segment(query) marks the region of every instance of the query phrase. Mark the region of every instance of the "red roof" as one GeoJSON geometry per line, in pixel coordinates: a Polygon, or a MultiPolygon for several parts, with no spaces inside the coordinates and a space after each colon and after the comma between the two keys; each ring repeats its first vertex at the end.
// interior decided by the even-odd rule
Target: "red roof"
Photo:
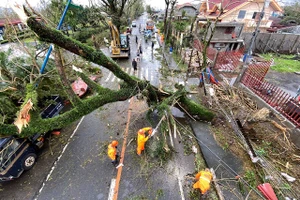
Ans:
{"type": "Polygon", "coordinates": [[[183,7],[192,7],[196,9],[191,3],[185,3],[183,4],[178,4],[176,5],[176,9],[179,9],[183,7]]]}
{"type": "MultiPolygon", "coordinates": [[[[248,2],[248,0],[239,0],[235,1],[229,0],[210,0],[208,1],[209,5],[209,10],[206,11],[212,10],[214,6],[220,3],[222,3],[222,6],[224,10],[226,10],[226,12],[224,12],[224,14],[228,12],[232,10],[238,6],[246,2],[248,2]]],[[[211,12],[209,15],[214,16],[219,14],[216,12],[211,12]]]]}
{"type": "Polygon", "coordinates": [[[4,18],[0,19],[0,27],[5,26],[5,24],[9,23],[7,24],[11,25],[16,25],[20,23],[21,23],[23,22],[19,19],[9,19],[11,20],[3,19],[4,18]]]}
{"type": "MultiPolygon", "coordinates": [[[[222,3],[222,6],[225,12],[221,15],[224,15],[229,12],[230,12],[238,7],[243,4],[247,3],[256,2],[255,0],[254,1],[246,0],[234,0],[236,1],[228,0],[209,0],[208,3],[209,4],[209,8],[206,8],[206,4],[205,2],[201,4],[200,10],[207,12],[208,15],[211,16],[216,16],[219,14],[217,10],[215,5],[222,3]]],[[[282,10],[276,1],[277,0],[271,0],[270,5],[275,8],[274,9],[278,11],[282,11],[282,10]]]]}
{"type": "Polygon", "coordinates": [[[248,0],[239,0],[235,1],[229,0],[209,0],[209,8],[212,9],[214,5],[215,5],[222,2],[222,5],[223,9],[228,10],[230,10],[246,2],[248,2],[248,0]]]}

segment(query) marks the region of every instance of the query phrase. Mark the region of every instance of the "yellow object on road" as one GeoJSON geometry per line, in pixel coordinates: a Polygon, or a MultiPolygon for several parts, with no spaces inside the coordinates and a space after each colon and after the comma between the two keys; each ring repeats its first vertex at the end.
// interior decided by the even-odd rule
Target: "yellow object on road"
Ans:
{"type": "Polygon", "coordinates": [[[209,170],[210,169],[205,169],[205,171],[201,171],[197,173],[195,177],[197,181],[193,186],[194,190],[195,189],[199,188],[201,193],[201,194],[205,194],[210,188],[210,183],[212,179],[213,175],[212,174],[209,170]]]}
{"type": "Polygon", "coordinates": [[[117,153],[117,148],[118,142],[114,140],[113,142],[112,140],[112,143],[108,145],[108,149],[107,153],[109,158],[113,161],[117,160],[116,159],[117,153]]]}

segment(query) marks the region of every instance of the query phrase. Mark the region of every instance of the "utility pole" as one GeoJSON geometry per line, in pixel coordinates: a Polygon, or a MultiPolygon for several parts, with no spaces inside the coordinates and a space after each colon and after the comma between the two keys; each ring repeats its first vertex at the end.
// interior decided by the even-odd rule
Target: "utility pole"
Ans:
{"type": "Polygon", "coordinates": [[[259,32],[259,27],[263,18],[265,13],[264,12],[266,5],[267,4],[269,4],[270,0],[265,0],[263,6],[262,10],[260,14],[259,19],[257,23],[257,25],[254,32],[253,31],[253,35],[251,39],[249,47],[246,54],[245,54],[243,62],[246,64],[249,64],[249,61],[248,56],[249,58],[252,54],[252,51],[253,45],[257,35],[259,32]]]}
{"type": "Polygon", "coordinates": [[[256,37],[259,32],[259,27],[261,22],[263,18],[265,13],[264,12],[265,8],[267,4],[269,5],[270,0],[265,0],[263,6],[262,10],[260,14],[259,19],[257,23],[257,25],[254,32],[253,31],[253,35],[251,39],[249,47],[246,54],[244,55],[243,60],[243,67],[240,74],[239,75],[235,81],[234,84],[235,86],[238,82],[239,83],[245,72],[248,67],[249,62],[249,58],[252,54],[252,51],[253,45],[255,41],[256,37]]]}

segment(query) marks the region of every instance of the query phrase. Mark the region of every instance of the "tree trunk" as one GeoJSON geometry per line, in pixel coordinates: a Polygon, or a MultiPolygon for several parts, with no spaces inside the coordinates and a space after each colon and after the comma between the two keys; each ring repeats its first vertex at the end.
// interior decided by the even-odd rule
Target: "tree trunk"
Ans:
{"type": "MultiPolygon", "coordinates": [[[[100,51],[96,51],[95,49],[70,38],[64,35],[59,31],[48,27],[38,22],[33,18],[29,18],[27,21],[28,26],[39,36],[41,40],[53,43],[84,58],[89,61],[96,63],[106,68],[119,78],[125,80],[120,89],[116,91],[105,88],[91,81],[85,74],[80,73],[81,78],[98,94],[83,100],[71,110],[53,118],[47,119],[41,119],[38,113],[35,113],[35,117],[29,122],[29,126],[23,129],[21,136],[23,137],[27,137],[38,132],[46,132],[50,130],[61,128],[79,119],[83,116],[108,103],[119,101],[123,101],[128,99],[142,91],[147,94],[147,100],[148,104],[158,107],[160,106],[164,108],[166,105],[171,105],[175,101],[178,108],[187,112],[191,115],[198,116],[198,118],[205,120],[211,120],[214,115],[210,111],[186,97],[187,93],[184,87],[180,85],[176,85],[177,91],[173,93],[171,92],[162,92],[152,85],[147,81],[143,81],[129,75],[122,70],[112,59],[107,57],[100,51]]],[[[17,131],[16,126],[9,124],[0,124],[0,129],[1,135],[14,135],[17,131]]],[[[27,88],[26,99],[32,96],[35,92],[32,85],[28,84],[27,88]]],[[[37,99],[36,97],[32,99],[37,99]]]]}
{"type": "Polygon", "coordinates": [[[63,84],[67,95],[69,99],[74,106],[80,104],[81,102],[77,95],[75,94],[70,85],[72,84],[68,81],[66,75],[63,64],[61,54],[59,47],[55,52],[55,62],[58,73],[61,79],[62,84],[63,84]]]}
{"type": "Polygon", "coordinates": [[[166,36],[167,30],[167,22],[168,14],[169,4],[170,4],[169,0],[166,2],[166,7],[164,21],[164,36],[166,36]]]}
{"type": "Polygon", "coordinates": [[[172,18],[174,10],[174,6],[176,2],[176,0],[174,0],[171,4],[171,5],[170,20],[169,18],[168,23],[165,37],[165,41],[167,41],[169,38],[169,34],[170,36],[169,31],[171,30],[171,26],[172,18]]]}

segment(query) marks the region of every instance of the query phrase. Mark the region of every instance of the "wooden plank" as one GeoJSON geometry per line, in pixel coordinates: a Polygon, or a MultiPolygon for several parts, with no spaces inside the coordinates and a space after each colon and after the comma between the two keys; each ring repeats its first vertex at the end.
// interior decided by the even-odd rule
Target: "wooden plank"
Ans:
{"type": "Polygon", "coordinates": [[[219,198],[219,200],[225,200],[224,196],[221,189],[220,188],[220,187],[217,182],[216,177],[216,176],[215,172],[213,168],[210,169],[210,170],[213,176],[213,181],[215,188],[217,192],[217,194],[219,198]]]}

